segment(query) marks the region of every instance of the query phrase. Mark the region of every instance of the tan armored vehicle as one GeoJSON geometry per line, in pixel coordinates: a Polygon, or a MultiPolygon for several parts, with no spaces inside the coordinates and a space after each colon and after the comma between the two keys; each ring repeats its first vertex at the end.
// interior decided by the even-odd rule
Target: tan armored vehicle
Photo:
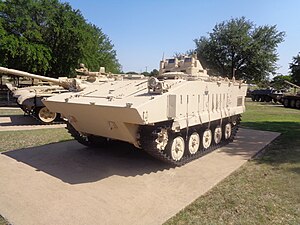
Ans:
{"type": "Polygon", "coordinates": [[[161,61],[159,77],[151,77],[147,80],[132,80],[114,81],[102,84],[101,87],[97,85],[88,86],[82,91],[74,93],[64,93],[50,97],[42,102],[53,112],[61,113],[68,121],[67,128],[74,138],[84,145],[95,145],[113,140],[119,140],[131,143],[137,147],[143,149],[151,155],[163,161],[176,165],[181,165],[225,144],[232,141],[237,131],[237,127],[240,121],[240,115],[245,109],[244,103],[247,87],[243,82],[238,80],[218,77],[209,77],[198,60],[195,55],[189,57],[175,58],[161,61]]]}
{"type": "MultiPolygon", "coordinates": [[[[38,85],[20,88],[13,87],[10,83],[6,84],[11,91],[18,104],[23,111],[27,114],[37,119],[42,123],[49,124],[60,119],[60,115],[58,113],[49,111],[48,107],[45,107],[41,100],[46,97],[49,97],[60,93],[67,92],[71,89],[73,91],[84,87],[86,85],[82,83],[101,81],[107,81],[108,79],[106,75],[101,75],[102,71],[104,74],[105,72],[103,67],[100,72],[89,72],[82,63],[81,66],[85,68],[84,75],[79,76],[76,80],[65,77],[61,77],[57,79],[38,75],[32,74],[18,70],[10,69],[4,67],[0,67],[0,73],[25,77],[46,81],[46,84],[45,82],[38,85]]],[[[81,68],[77,70],[80,72],[83,69],[81,68]]]]}
{"type": "Polygon", "coordinates": [[[285,82],[294,88],[294,94],[284,94],[281,99],[282,104],[287,108],[293,108],[300,109],[300,86],[297,85],[285,80],[285,82]],[[299,90],[298,92],[296,91],[297,89],[299,90]]]}
{"type": "Polygon", "coordinates": [[[65,77],[61,77],[57,79],[33,74],[17,70],[0,67],[0,73],[13,75],[41,80],[48,82],[40,85],[21,88],[14,87],[10,84],[6,84],[8,88],[12,91],[13,97],[17,99],[17,103],[24,112],[29,115],[37,119],[41,122],[45,124],[50,124],[60,119],[60,114],[55,112],[50,111],[47,107],[43,104],[42,99],[61,93],[72,91],[79,91],[84,89],[87,85],[98,84],[98,86],[105,82],[125,79],[136,78],[140,79],[143,75],[126,75],[105,73],[105,67],[100,67],[100,70],[97,72],[91,72],[81,63],[79,69],[75,69],[77,73],[79,73],[75,79],[65,77]]]}
{"type": "Polygon", "coordinates": [[[59,114],[49,111],[44,105],[41,100],[45,97],[48,97],[60,93],[68,91],[64,88],[58,85],[52,85],[51,83],[47,85],[42,85],[32,86],[20,88],[13,87],[11,84],[7,83],[7,87],[11,90],[13,97],[15,98],[18,105],[24,112],[24,113],[33,117],[45,124],[50,124],[54,122],[59,120],[60,118],[59,114]]]}

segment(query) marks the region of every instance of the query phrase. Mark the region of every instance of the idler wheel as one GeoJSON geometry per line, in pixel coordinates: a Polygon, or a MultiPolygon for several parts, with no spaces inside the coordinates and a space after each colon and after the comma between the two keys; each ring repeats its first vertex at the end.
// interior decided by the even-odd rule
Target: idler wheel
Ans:
{"type": "Polygon", "coordinates": [[[170,140],[170,144],[169,146],[168,153],[172,160],[176,161],[180,161],[182,158],[184,154],[185,150],[185,142],[182,136],[178,135],[172,140],[170,140]]]}
{"type": "Polygon", "coordinates": [[[198,133],[197,132],[193,132],[189,137],[188,144],[188,153],[192,155],[193,155],[199,150],[200,144],[200,137],[198,133]]]}
{"type": "Polygon", "coordinates": [[[47,107],[43,107],[38,109],[37,114],[38,119],[44,123],[48,124],[53,122],[57,117],[57,113],[55,112],[51,112],[47,107]]]}
{"type": "Polygon", "coordinates": [[[209,148],[211,144],[212,140],[212,133],[210,129],[208,129],[203,132],[202,141],[203,147],[205,150],[209,148]]]}
{"type": "Polygon", "coordinates": [[[214,142],[215,144],[219,144],[221,142],[222,138],[222,128],[219,126],[217,126],[214,131],[214,142]]]}

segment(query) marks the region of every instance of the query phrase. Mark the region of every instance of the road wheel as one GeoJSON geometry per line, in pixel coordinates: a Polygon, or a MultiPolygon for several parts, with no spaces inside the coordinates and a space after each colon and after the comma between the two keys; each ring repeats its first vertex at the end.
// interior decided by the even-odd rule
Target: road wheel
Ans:
{"type": "Polygon", "coordinates": [[[176,161],[180,161],[182,158],[184,154],[185,150],[185,142],[182,136],[179,135],[174,138],[175,139],[170,140],[170,145],[167,145],[168,149],[167,150],[168,154],[171,158],[172,160],[176,161]]]}
{"type": "Polygon", "coordinates": [[[288,99],[284,99],[283,106],[284,104],[284,107],[288,108],[289,106],[289,100],[288,99]]]}
{"type": "Polygon", "coordinates": [[[208,149],[211,145],[212,139],[212,133],[210,129],[208,129],[204,131],[203,134],[202,139],[202,143],[204,150],[208,149]]]}
{"type": "Polygon", "coordinates": [[[227,123],[225,126],[224,131],[224,136],[225,140],[227,140],[231,137],[232,131],[232,127],[231,123],[227,123]]]}
{"type": "Polygon", "coordinates": [[[219,144],[221,142],[222,138],[222,128],[219,126],[217,126],[214,131],[214,142],[215,144],[219,144]]]}
{"type": "Polygon", "coordinates": [[[266,96],[265,99],[266,102],[271,102],[272,100],[273,99],[269,96],[266,96]]]}
{"type": "Polygon", "coordinates": [[[197,132],[193,132],[189,137],[188,144],[188,152],[190,155],[194,155],[199,150],[200,144],[201,140],[200,142],[200,137],[198,133],[197,132]]]}
{"type": "Polygon", "coordinates": [[[293,98],[290,102],[290,106],[291,108],[295,108],[295,100],[293,98]]]}
{"type": "Polygon", "coordinates": [[[43,108],[38,108],[36,114],[38,119],[42,122],[46,124],[51,124],[49,123],[55,122],[53,121],[57,118],[58,114],[56,112],[52,112],[46,107],[41,107],[43,108]]]}

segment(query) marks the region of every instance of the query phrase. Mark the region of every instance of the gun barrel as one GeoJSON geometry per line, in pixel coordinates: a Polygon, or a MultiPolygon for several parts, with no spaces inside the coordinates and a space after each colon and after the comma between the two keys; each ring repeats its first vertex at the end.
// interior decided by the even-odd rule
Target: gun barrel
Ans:
{"type": "Polygon", "coordinates": [[[296,88],[300,88],[300,86],[297,85],[290,82],[286,80],[284,80],[284,82],[296,88]]]}
{"type": "Polygon", "coordinates": [[[41,80],[50,82],[63,86],[65,88],[69,88],[64,86],[66,86],[66,85],[58,79],[48,77],[39,75],[33,74],[26,72],[18,70],[6,68],[4,67],[0,67],[0,73],[6,74],[19,76],[22,77],[27,77],[41,80]]]}

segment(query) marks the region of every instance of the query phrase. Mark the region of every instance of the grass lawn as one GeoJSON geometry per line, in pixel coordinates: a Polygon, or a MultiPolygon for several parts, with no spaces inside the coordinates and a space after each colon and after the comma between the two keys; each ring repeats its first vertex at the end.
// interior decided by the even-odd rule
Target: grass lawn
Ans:
{"type": "Polygon", "coordinates": [[[300,224],[300,110],[291,109],[287,109],[275,104],[257,103],[248,101],[246,105],[248,110],[243,115],[242,126],[255,129],[282,132],[282,134],[274,143],[267,147],[265,153],[261,157],[247,163],[204,195],[195,201],[164,224],[296,224],[300,224]]]}
{"type": "Polygon", "coordinates": [[[20,108],[16,107],[11,107],[7,108],[4,108],[6,109],[0,108],[0,116],[16,115],[23,115],[24,113],[20,108]]]}
{"type": "Polygon", "coordinates": [[[68,133],[66,129],[62,128],[53,128],[51,129],[45,129],[35,130],[27,131],[29,130],[19,131],[1,131],[0,134],[0,140],[4,140],[6,141],[1,141],[0,146],[0,152],[5,151],[17,149],[43,145],[45,144],[63,141],[70,140],[72,139],[71,135],[68,133]]]}

